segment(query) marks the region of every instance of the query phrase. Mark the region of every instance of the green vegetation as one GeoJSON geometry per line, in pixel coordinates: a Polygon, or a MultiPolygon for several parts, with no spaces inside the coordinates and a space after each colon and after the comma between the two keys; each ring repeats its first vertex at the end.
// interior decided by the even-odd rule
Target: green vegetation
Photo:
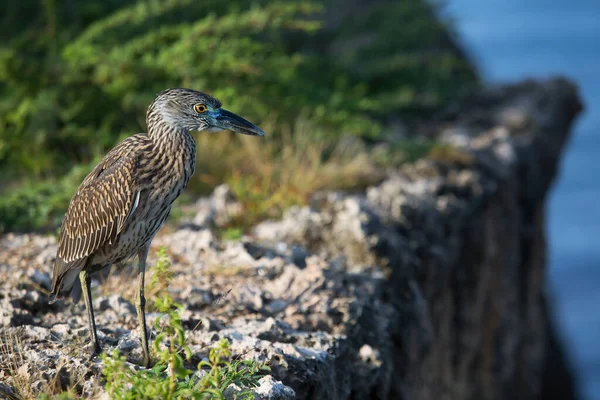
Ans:
{"type": "Polygon", "coordinates": [[[229,227],[231,228],[224,229],[221,236],[224,240],[238,240],[242,238],[244,233],[241,228],[235,227],[229,227]]]}
{"type": "Polygon", "coordinates": [[[77,189],[77,185],[82,181],[92,166],[79,166],[73,168],[65,177],[48,179],[41,182],[36,182],[32,180],[26,180],[18,185],[14,183],[4,190],[0,199],[0,232],[10,230],[28,230],[59,226],[66,210],[66,206],[77,189]]]}
{"type": "Polygon", "coordinates": [[[106,389],[111,399],[122,400],[147,399],[223,399],[226,388],[231,384],[235,384],[243,390],[237,394],[237,399],[255,399],[250,388],[258,386],[258,380],[264,373],[269,371],[269,367],[250,360],[233,360],[227,339],[222,339],[215,347],[210,350],[208,361],[201,361],[198,365],[198,369],[205,371],[204,375],[197,376],[183,366],[183,358],[174,347],[161,351],[166,354],[159,357],[161,362],[151,369],[134,371],[127,365],[125,357],[119,356],[116,352],[110,357],[104,357],[105,367],[103,371],[106,378],[106,389]],[[163,362],[169,362],[170,370],[166,371],[167,366],[163,362]]]}
{"type": "Polygon", "coordinates": [[[55,227],[83,174],[72,167],[85,164],[84,172],[120,139],[145,129],[145,109],[157,92],[168,87],[184,86],[206,91],[220,98],[226,107],[261,125],[269,136],[258,145],[270,144],[255,160],[243,156],[250,142],[226,133],[198,135],[198,172],[190,190],[200,194],[223,182],[229,182],[255,216],[251,220],[278,213],[283,206],[305,202],[311,190],[333,186],[344,189],[358,187],[373,176],[347,174],[348,159],[365,158],[369,150],[356,145],[339,158],[339,150],[348,136],[373,141],[387,138],[388,121],[398,117],[407,122],[422,119],[477,82],[474,72],[449,39],[449,27],[434,16],[434,7],[425,0],[376,1],[342,13],[343,0],[207,1],[183,0],[96,0],[77,2],[24,0],[3,3],[0,12],[0,158],[0,231],[55,227]],[[300,182],[305,169],[337,168],[343,173],[329,173],[300,182]],[[303,140],[301,154],[310,154],[308,160],[289,153],[303,140]],[[251,193],[251,188],[269,189],[268,193],[251,193]],[[280,160],[296,159],[293,167],[280,160]],[[266,213],[256,208],[272,205],[266,213]]]}
{"type": "Polygon", "coordinates": [[[38,400],[71,400],[78,399],[79,397],[74,390],[70,389],[70,390],[57,394],[54,395],[44,394],[38,397],[38,400]]]}
{"type": "Polygon", "coordinates": [[[165,249],[161,248],[157,255],[159,259],[153,269],[153,275],[150,286],[150,291],[155,293],[150,308],[163,315],[155,320],[154,328],[158,333],[154,341],[154,351],[158,360],[153,368],[134,371],[126,364],[126,359],[115,350],[111,356],[103,355],[103,372],[106,382],[105,388],[111,398],[119,400],[147,399],[222,399],[226,388],[233,383],[245,390],[237,396],[241,399],[253,397],[249,388],[256,387],[258,379],[264,372],[269,371],[269,367],[251,360],[233,359],[227,339],[222,339],[216,346],[210,350],[208,360],[199,362],[196,369],[204,371],[204,375],[194,375],[193,371],[187,368],[186,364],[192,357],[191,351],[185,342],[185,333],[179,313],[183,306],[175,301],[167,290],[168,284],[173,276],[165,249]]]}

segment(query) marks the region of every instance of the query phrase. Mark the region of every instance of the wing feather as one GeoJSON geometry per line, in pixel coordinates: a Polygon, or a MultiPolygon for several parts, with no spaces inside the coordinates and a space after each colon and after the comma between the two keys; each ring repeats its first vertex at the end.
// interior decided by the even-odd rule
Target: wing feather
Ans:
{"type": "Polygon", "coordinates": [[[60,234],[58,256],[68,263],[90,255],[104,244],[109,243],[113,244],[132,211],[139,192],[132,173],[126,174],[120,173],[121,168],[134,172],[137,162],[134,157],[122,156],[102,171],[95,181],[91,182],[80,188],[72,200],[65,217],[65,222],[60,234]]]}
{"type": "Polygon", "coordinates": [[[139,204],[140,194],[140,188],[137,179],[137,171],[140,154],[140,145],[142,139],[135,135],[122,142],[109,153],[84,180],[70,203],[64,219],[58,241],[59,245],[53,275],[53,284],[52,293],[55,295],[61,293],[63,276],[70,270],[83,267],[88,257],[107,244],[114,244],[125,227],[139,204]]]}

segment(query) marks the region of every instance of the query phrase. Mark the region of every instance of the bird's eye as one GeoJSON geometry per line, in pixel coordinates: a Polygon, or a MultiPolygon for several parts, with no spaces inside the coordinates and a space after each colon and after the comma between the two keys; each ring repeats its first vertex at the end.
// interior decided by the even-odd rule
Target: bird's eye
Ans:
{"type": "Polygon", "coordinates": [[[194,110],[198,113],[203,113],[207,111],[207,109],[206,105],[202,104],[197,104],[195,105],[194,106],[194,110]]]}

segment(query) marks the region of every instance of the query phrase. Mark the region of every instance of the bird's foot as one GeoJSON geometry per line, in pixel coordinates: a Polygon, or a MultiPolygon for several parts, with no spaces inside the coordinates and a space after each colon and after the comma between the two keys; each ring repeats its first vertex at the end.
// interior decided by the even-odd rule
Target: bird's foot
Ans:
{"type": "Polygon", "coordinates": [[[144,354],[141,366],[142,366],[147,369],[150,369],[152,366],[151,360],[149,355],[144,354]]]}
{"type": "Polygon", "coordinates": [[[89,360],[92,361],[98,356],[101,354],[102,350],[102,349],[99,343],[97,343],[94,345],[94,349],[92,352],[89,360]]]}

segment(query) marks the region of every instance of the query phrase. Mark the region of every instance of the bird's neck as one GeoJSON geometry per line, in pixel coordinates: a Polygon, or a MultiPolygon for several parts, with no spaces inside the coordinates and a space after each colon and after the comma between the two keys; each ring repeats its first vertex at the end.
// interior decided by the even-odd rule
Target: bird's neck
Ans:
{"type": "Polygon", "coordinates": [[[196,147],[194,139],[188,130],[177,128],[164,122],[155,124],[148,124],[148,136],[153,142],[154,146],[154,158],[161,166],[155,169],[165,172],[162,175],[159,186],[164,187],[170,187],[183,183],[184,188],[195,171],[196,153],[196,147]]]}
{"type": "Polygon", "coordinates": [[[178,147],[194,142],[192,135],[188,130],[180,127],[176,127],[164,121],[157,121],[153,123],[148,123],[148,135],[152,140],[157,148],[157,150],[176,151],[178,147]]]}
{"type": "Polygon", "coordinates": [[[164,150],[171,151],[176,150],[176,146],[181,146],[187,144],[191,140],[193,143],[193,138],[188,130],[180,126],[173,123],[168,118],[169,114],[164,111],[161,107],[160,104],[155,101],[149,107],[146,114],[146,122],[148,130],[148,135],[153,141],[158,150],[164,150]]]}
{"type": "Polygon", "coordinates": [[[194,139],[190,132],[186,129],[174,126],[164,121],[157,121],[157,123],[148,123],[148,135],[154,143],[155,152],[173,158],[179,159],[186,164],[195,164],[195,158],[196,148],[194,139]]]}

